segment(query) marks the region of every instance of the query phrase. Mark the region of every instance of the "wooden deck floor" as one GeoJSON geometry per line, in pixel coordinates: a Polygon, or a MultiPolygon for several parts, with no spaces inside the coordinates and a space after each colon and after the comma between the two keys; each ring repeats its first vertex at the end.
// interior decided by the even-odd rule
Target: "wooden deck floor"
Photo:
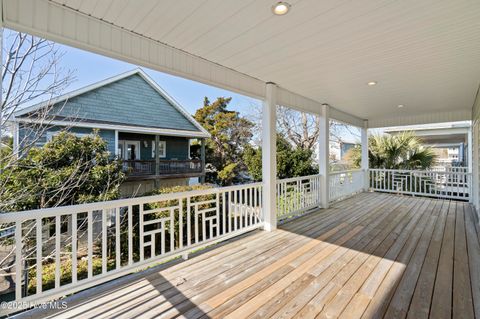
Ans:
{"type": "Polygon", "coordinates": [[[94,318],[144,318],[159,317],[170,318],[179,316],[185,318],[367,318],[480,318],[480,247],[471,209],[468,203],[372,193],[363,193],[334,205],[330,209],[314,213],[286,224],[277,231],[269,233],[258,231],[167,268],[123,279],[67,299],[69,308],[55,313],[34,311],[24,314],[37,318],[41,316],[94,318]]]}

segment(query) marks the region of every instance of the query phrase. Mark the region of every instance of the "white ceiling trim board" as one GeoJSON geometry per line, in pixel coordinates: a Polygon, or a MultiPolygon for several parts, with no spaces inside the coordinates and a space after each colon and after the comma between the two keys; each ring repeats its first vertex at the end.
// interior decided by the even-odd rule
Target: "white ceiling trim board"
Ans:
{"type": "Polygon", "coordinates": [[[368,128],[377,128],[399,126],[412,125],[416,125],[434,123],[440,123],[462,121],[471,120],[472,116],[472,111],[467,109],[468,110],[461,110],[445,112],[434,112],[417,115],[407,116],[397,116],[389,118],[379,119],[373,119],[368,121],[368,128]]]}

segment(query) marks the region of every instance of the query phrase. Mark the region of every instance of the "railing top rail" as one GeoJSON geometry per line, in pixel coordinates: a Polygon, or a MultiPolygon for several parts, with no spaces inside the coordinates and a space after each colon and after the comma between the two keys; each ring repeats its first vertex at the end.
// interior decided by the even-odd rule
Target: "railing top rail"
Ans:
{"type": "Polygon", "coordinates": [[[277,179],[277,185],[278,183],[287,182],[291,182],[295,181],[302,180],[319,177],[322,176],[319,174],[313,174],[315,175],[310,175],[297,177],[282,179],[277,179]]]}
{"type": "Polygon", "coordinates": [[[337,171],[329,172],[329,175],[333,175],[349,173],[362,172],[363,172],[363,169],[349,169],[351,170],[347,170],[337,171]]]}
{"type": "Polygon", "coordinates": [[[123,199],[74,205],[62,206],[49,208],[15,212],[8,212],[0,213],[0,223],[9,223],[38,218],[42,218],[75,213],[84,213],[84,212],[123,207],[127,207],[131,205],[137,205],[146,203],[155,202],[174,200],[181,198],[214,194],[218,192],[225,192],[238,190],[246,188],[259,187],[263,186],[262,182],[254,183],[239,185],[224,187],[216,187],[209,189],[173,193],[123,199]]]}

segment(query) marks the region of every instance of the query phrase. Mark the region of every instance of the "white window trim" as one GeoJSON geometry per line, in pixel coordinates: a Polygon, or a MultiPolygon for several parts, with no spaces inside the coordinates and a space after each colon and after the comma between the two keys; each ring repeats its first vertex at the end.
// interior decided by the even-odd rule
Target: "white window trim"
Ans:
{"type": "Polygon", "coordinates": [[[127,155],[127,144],[135,144],[136,147],[138,151],[136,160],[140,160],[141,156],[141,150],[142,144],[140,141],[134,140],[119,140],[119,145],[123,145],[123,152],[122,156],[124,160],[128,160],[127,155]]]}
{"type": "MultiPolygon", "coordinates": [[[[166,158],[166,152],[167,154],[166,147],[166,141],[159,141],[159,145],[162,145],[163,153],[164,154],[159,154],[159,158],[166,158]]],[[[155,158],[155,142],[153,139],[152,144],[152,158],[155,158]]]]}

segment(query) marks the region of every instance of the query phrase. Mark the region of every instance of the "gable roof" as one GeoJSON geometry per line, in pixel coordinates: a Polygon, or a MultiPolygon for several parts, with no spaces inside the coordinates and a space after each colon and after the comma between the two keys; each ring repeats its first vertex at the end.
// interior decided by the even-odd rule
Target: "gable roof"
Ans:
{"type": "Polygon", "coordinates": [[[144,131],[149,128],[154,132],[161,132],[184,131],[190,136],[209,137],[210,135],[184,108],[157,84],[141,69],[135,69],[82,88],[55,98],[49,101],[45,101],[20,110],[15,113],[15,120],[20,121],[25,120],[31,113],[48,106],[53,107],[49,111],[54,117],[54,121],[74,122],[79,126],[92,126],[96,124],[105,126],[138,127],[144,131]]]}

